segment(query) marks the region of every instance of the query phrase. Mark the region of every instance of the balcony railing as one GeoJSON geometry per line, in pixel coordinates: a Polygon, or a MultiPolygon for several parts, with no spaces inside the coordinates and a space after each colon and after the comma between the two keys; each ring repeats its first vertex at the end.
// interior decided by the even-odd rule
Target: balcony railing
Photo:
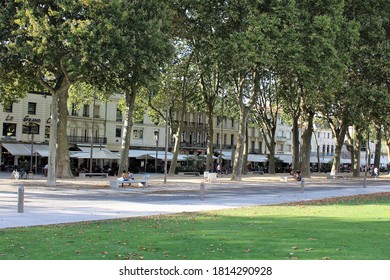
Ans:
{"type": "MultiPolygon", "coordinates": [[[[85,136],[68,136],[68,143],[91,143],[91,137],[85,136]]],[[[92,139],[94,144],[107,144],[107,138],[105,137],[93,137],[93,139],[92,139]]]]}
{"type": "Polygon", "coordinates": [[[206,143],[195,143],[185,142],[181,142],[180,145],[181,148],[187,147],[200,148],[204,148],[206,147],[206,143]]]}

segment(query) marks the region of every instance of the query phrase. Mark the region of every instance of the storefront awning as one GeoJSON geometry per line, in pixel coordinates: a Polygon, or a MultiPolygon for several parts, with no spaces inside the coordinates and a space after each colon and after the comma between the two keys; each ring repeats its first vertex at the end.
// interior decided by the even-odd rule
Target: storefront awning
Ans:
{"type": "MultiPolygon", "coordinates": [[[[9,151],[12,155],[17,156],[31,156],[31,150],[32,146],[31,144],[15,143],[2,143],[2,146],[9,151]]],[[[33,154],[38,154],[43,157],[48,157],[48,145],[34,144],[33,147],[33,154]]]]}

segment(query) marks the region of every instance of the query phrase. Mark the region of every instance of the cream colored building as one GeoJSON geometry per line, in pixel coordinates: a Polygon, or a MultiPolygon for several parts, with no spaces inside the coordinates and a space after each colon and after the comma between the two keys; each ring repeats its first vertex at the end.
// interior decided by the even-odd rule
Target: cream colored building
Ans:
{"type": "MultiPolygon", "coordinates": [[[[8,170],[22,161],[37,166],[38,171],[47,162],[48,152],[51,96],[40,93],[29,93],[26,97],[18,102],[5,106],[0,105],[1,133],[1,160],[2,169],[8,170]]],[[[79,110],[72,104],[68,110],[69,114],[68,123],[68,142],[70,151],[81,151],[88,152],[92,144],[95,149],[106,149],[117,155],[120,150],[123,120],[122,112],[118,108],[118,103],[122,95],[116,94],[106,103],[96,100],[90,104],[83,104],[79,110]]],[[[152,154],[157,150],[158,158],[162,159],[165,148],[166,130],[165,126],[156,126],[150,119],[148,115],[144,114],[143,122],[139,123],[134,123],[131,134],[129,157],[136,157],[145,152],[152,154]],[[156,133],[159,137],[156,142],[156,133]]],[[[188,112],[185,116],[184,130],[180,138],[180,144],[181,154],[205,155],[207,147],[207,118],[205,114],[200,112],[188,112]]],[[[214,155],[218,156],[221,151],[224,160],[230,165],[236,142],[238,131],[238,123],[235,119],[224,118],[221,123],[220,118],[214,117],[214,155]]],[[[265,163],[268,151],[259,127],[248,128],[248,136],[249,160],[253,163],[265,163]]],[[[292,143],[292,136],[291,127],[279,120],[276,137],[276,156],[287,163],[291,163],[292,143]]],[[[322,129],[317,129],[312,140],[313,163],[315,161],[317,144],[320,148],[320,156],[324,162],[334,154],[334,140],[331,136],[330,130],[322,129]]],[[[88,159],[73,161],[73,165],[79,165],[88,159]]],[[[111,159],[98,164],[111,164],[116,161],[111,159]]],[[[169,143],[167,147],[172,147],[174,143],[169,143]]]]}

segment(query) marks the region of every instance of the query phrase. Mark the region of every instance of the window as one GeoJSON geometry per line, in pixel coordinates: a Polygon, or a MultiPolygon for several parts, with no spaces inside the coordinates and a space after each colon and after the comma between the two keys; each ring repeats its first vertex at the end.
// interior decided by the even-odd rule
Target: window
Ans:
{"type": "Polygon", "coordinates": [[[133,132],[133,138],[136,139],[143,139],[143,130],[141,129],[134,129],[133,132]]]}
{"type": "Polygon", "coordinates": [[[35,123],[30,123],[26,124],[23,124],[22,129],[22,133],[25,134],[39,134],[39,128],[40,128],[39,124],[35,123]]]}
{"type": "Polygon", "coordinates": [[[3,107],[3,112],[12,112],[13,108],[13,104],[14,103],[6,102],[3,107]]]}
{"type": "Polygon", "coordinates": [[[121,129],[122,131],[121,127],[116,127],[116,129],[115,136],[119,138],[123,135],[120,134],[122,134],[121,129]]]}
{"type": "Polygon", "coordinates": [[[78,114],[77,113],[77,109],[76,104],[73,103],[71,106],[71,115],[73,116],[77,116],[78,114]]]}
{"type": "Polygon", "coordinates": [[[89,105],[85,104],[83,107],[83,117],[89,117],[89,105]]]}
{"type": "Polygon", "coordinates": [[[48,138],[46,139],[50,138],[50,126],[45,126],[45,138],[48,138]]]}
{"type": "Polygon", "coordinates": [[[198,124],[202,124],[202,114],[198,114],[198,124]]]}
{"type": "Polygon", "coordinates": [[[30,102],[28,102],[28,114],[36,114],[36,103],[30,102]]]}
{"type": "Polygon", "coordinates": [[[12,123],[3,123],[3,136],[16,136],[16,124],[12,123]]]}
{"type": "Polygon", "coordinates": [[[100,105],[95,105],[94,110],[94,118],[100,118],[100,105]]]}
{"type": "Polygon", "coordinates": [[[122,113],[120,109],[118,108],[116,108],[116,121],[121,122],[122,122],[122,113]]]}

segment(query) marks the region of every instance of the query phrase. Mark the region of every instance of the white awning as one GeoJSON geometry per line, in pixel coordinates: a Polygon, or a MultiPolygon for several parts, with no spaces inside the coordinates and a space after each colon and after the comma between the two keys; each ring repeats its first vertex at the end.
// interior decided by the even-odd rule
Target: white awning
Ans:
{"type": "MultiPolygon", "coordinates": [[[[134,157],[138,159],[145,159],[146,157],[151,158],[155,158],[156,156],[156,150],[129,150],[128,155],[128,156],[133,158],[134,157]]],[[[157,155],[158,159],[164,159],[165,153],[165,151],[158,150],[157,155]]],[[[168,151],[167,155],[172,157],[172,153],[168,151]]]]}
{"type": "Polygon", "coordinates": [[[42,157],[47,157],[49,156],[49,152],[48,145],[41,145],[35,146],[34,144],[34,153],[36,153],[40,155],[42,157]]]}
{"type": "Polygon", "coordinates": [[[251,162],[266,162],[268,160],[266,156],[267,155],[257,154],[248,154],[248,161],[251,162]]]}
{"type": "MultiPolygon", "coordinates": [[[[17,156],[31,156],[31,150],[32,146],[31,144],[15,143],[2,143],[2,146],[9,151],[12,155],[17,156]]],[[[48,157],[48,145],[34,144],[33,147],[33,154],[38,154],[43,157],[48,157]]]]}
{"type": "MultiPolygon", "coordinates": [[[[120,159],[120,155],[115,154],[106,148],[92,148],[92,158],[97,159],[120,159]]],[[[79,148],[83,150],[82,151],[74,153],[73,153],[69,156],[76,158],[82,159],[86,159],[91,158],[91,148],[81,147],[79,148]]]]}
{"type": "Polygon", "coordinates": [[[12,155],[17,156],[30,156],[31,154],[31,145],[29,150],[25,144],[3,143],[2,146],[9,151],[12,155]]]}

